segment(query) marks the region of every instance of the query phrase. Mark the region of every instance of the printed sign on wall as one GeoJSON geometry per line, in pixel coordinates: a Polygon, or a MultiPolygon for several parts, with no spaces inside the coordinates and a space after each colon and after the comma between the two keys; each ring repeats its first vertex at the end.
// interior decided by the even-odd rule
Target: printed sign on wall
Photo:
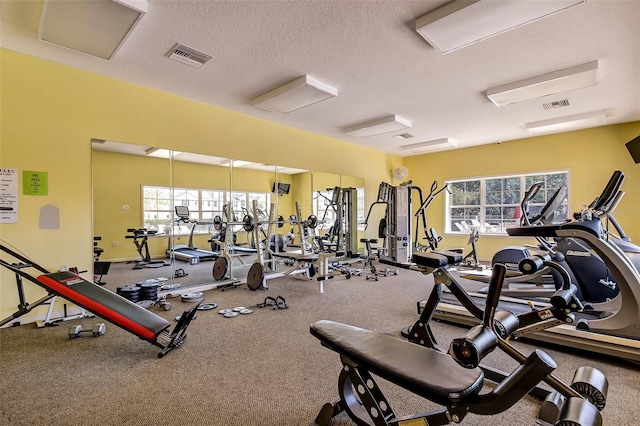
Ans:
{"type": "Polygon", "coordinates": [[[15,169],[0,168],[0,223],[17,223],[18,217],[18,177],[17,170],[15,169]]]}
{"type": "Polygon", "coordinates": [[[48,172],[38,171],[23,171],[23,195],[48,195],[48,172]]]}

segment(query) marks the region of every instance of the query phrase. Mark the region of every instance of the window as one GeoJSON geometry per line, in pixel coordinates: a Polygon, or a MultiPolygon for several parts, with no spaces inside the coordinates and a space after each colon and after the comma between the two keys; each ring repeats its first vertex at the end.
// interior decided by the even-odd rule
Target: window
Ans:
{"type": "Polygon", "coordinates": [[[155,230],[159,233],[168,233],[173,225],[173,235],[188,235],[191,231],[191,226],[183,223],[175,224],[174,206],[185,206],[189,207],[190,219],[200,222],[193,233],[211,233],[214,216],[225,218],[224,206],[230,201],[234,217],[229,221],[241,221],[245,214],[252,210],[252,204],[254,199],[258,201],[258,208],[266,213],[270,204],[270,194],[264,193],[230,192],[221,190],[185,188],[175,188],[151,186],[142,186],[143,202],[143,227],[150,230],[155,230]]]}
{"type": "MultiPolygon", "coordinates": [[[[533,174],[486,177],[467,180],[453,180],[444,182],[449,186],[450,192],[446,192],[446,232],[453,233],[468,233],[474,228],[485,234],[505,234],[507,227],[519,225],[522,213],[520,204],[527,190],[535,183],[542,183],[541,188],[528,205],[528,211],[529,217],[539,214],[546,203],[561,186],[568,184],[568,170],[533,174]]],[[[565,199],[556,214],[556,218],[563,219],[567,217],[567,203],[565,199]]]]}

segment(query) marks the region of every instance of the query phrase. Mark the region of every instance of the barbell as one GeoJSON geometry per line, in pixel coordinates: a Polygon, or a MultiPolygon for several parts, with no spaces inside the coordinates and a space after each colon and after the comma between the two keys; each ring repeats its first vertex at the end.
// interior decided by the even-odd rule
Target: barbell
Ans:
{"type": "MultiPolygon", "coordinates": [[[[242,222],[227,222],[228,225],[241,225],[246,232],[252,232],[256,225],[271,224],[276,224],[278,228],[282,228],[286,224],[295,224],[299,221],[286,220],[280,214],[275,222],[265,221],[255,221],[251,215],[247,214],[243,218],[242,222]]],[[[302,221],[302,224],[312,229],[316,228],[318,224],[318,218],[312,214],[304,221],[302,221]]],[[[213,220],[213,226],[215,230],[219,231],[223,229],[224,222],[220,216],[216,215],[213,220]]]]}

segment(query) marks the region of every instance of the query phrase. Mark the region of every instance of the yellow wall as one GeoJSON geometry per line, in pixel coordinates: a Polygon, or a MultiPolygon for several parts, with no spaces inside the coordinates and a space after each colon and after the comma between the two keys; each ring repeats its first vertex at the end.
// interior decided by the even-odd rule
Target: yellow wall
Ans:
{"type": "MultiPolygon", "coordinates": [[[[614,215],[634,242],[640,242],[640,165],[635,165],[624,144],[640,134],[640,122],[636,122],[513,141],[405,158],[404,164],[410,171],[409,178],[427,194],[433,180],[438,180],[440,187],[445,179],[468,178],[506,174],[514,174],[562,169],[568,169],[570,173],[569,190],[570,212],[578,211],[582,205],[590,203],[601,192],[614,170],[621,170],[627,175],[622,189],[627,192],[614,215]]],[[[434,227],[443,238],[442,247],[465,247],[467,236],[444,235],[444,198],[442,194],[435,199],[428,212],[429,227],[434,227]]],[[[489,259],[502,246],[536,242],[532,239],[526,240],[500,236],[482,236],[476,244],[480,258],[489,259]]]]}
{"type": "MultiPolygon", "coordinates": [[[[2,49],[0,67],[1,104],[0,167],[49,172],[49,196],[19,196],[19,223],[0,225],[0,238],[16,246],[47,269],[56,270],[62,265],[76,265],[82,269],[91,269],[93,236],[92,225],[91,139],[95,138],[217,156],[341,174],[362,176],[367,184],[367,193],[374,199],[379,181],[386,179],[391,169],[402,164],[402,158],[227,110],[195,101],[2,49]],[[48,203],[60,208],[60,230],[43,230],[38,227],[39,209],[48,203]],[[312,156],[306,149],[310,146],[315,148],[312,156]]],[[[4,318],[15,310],[18,300],[11,274],[3,268],[0,274],[2,296],[0,300],[0,317],[4,318]]],[[[43,291],[27,284],[27,299],[32,300],[41,296],[43,291]]]]}
{"type": "MultiPolygon", "coordinates": [[[[640,122],[633,123],[407,158],[402,158],[230,111],[202,103],[2,49],[0,65],[1,104],[0,167],[22,170],[46,171],[49,175],[49,194],[45,196],[19,195],[19,223],[0,225],[0,238],[16,246],[46,268],[54,270],[64,264],[90,270],[92,261],[92,201],[91,138],[103,139],[326,172],[336,174],[361,176],[365,182],[366,203],[376,200],[379,182],[390,182],[390,171],[405,163],[415,184],[427,190],[433,180],[569,168],[571,172],[570,199],[574,210],[595,197],[614,169],[622,169],[628,177],[624,188],[627,194],[617,210],[617,217],[633,240],[640,241],[638,210],[640,171],[624,148],[624,143],[640,134],[640,122]],[[38,229],[39,209],[48,203],[60,209],[60,230],[38,229]],[[306,149],[313,146],[313,156],[306,149]]],[[[0,317],[4,318],[14,311],[18,302],[13,275],[2,269],[0,273],[0,317]]],[[[483,237],[478,244],[481,256],[486,258],[501,246],[517,242],[499,237],[483,237]]],[[[442,199],[438,198],[430,210],[430,225],[442,230],[442,199]]],[[[27,284],[27,299],[42,297],[43,291],[27,284]]],[[[447,245],[458,246],[466,243],[466,238],[445,236],[447,245]]],[[[367,235],[373,238],[378,230],[369,227],[367,235]]],[[[162,180],[163,167],[159,167],[157,179],[162,180]]],[[[125,223],[130,218],[120,211],[125,223]]]]}

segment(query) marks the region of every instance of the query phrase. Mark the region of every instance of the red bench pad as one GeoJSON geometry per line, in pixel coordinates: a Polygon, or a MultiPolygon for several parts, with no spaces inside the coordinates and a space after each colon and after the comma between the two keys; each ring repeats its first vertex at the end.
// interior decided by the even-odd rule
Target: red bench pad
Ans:
{"type": "Polygon", "coordinates": [[[142,307],[71,272],[65,271],[41,275],[37,279],[43,286],[52,292],[76,304],[145,340],[154,341],[160,333],[169,328],[170,324],[167,320],[142,307]]]}

